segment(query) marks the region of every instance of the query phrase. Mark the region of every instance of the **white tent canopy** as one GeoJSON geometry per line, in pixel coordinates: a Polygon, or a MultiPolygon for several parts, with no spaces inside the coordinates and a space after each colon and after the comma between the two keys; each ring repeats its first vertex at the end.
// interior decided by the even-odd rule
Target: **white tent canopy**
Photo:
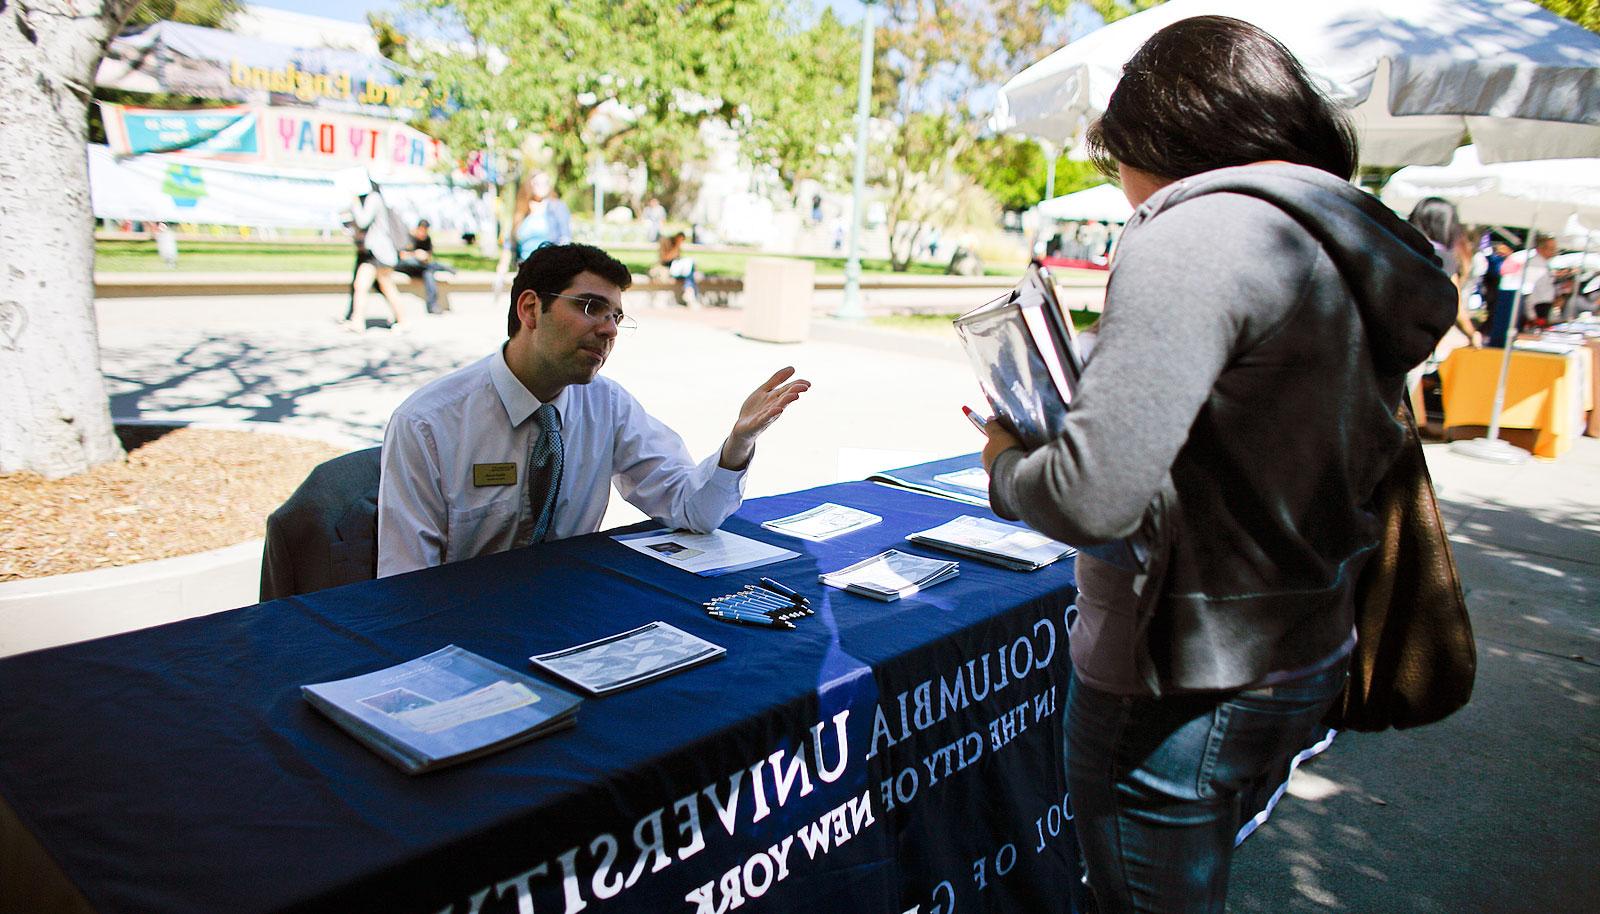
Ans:
{"type": "Polygon", "coordinates": [[[1470,135],[1486,162],[1600,155],[1600,37],[1525,0],[1322,0],[1304,3],[1282,0],[1173,0],[1092,32],[1023,71],[1001,88],[994,127],[1064,145],[1075,141],[1088,121],[1104,111],[1126,61],[1150,35],[1172,22],[1199,15],[1226,15],[1252,22],[1288,46],[1333,99],[1349,107],[1361,138],[1361,162],[1372,165],[1443,164],[1470,135]]]}
{"type": "Polygon", "coordinates": [[[1473,146],[1460,148],[1448,166],[1411,166],[1395,172],[1380,194],[1385,204],[1405,214],[1422,198],[1436,196],[1453,202],[1463,223],[1532,227],[1554,232],[1574,216],[1590,227],[1600,227],[1600,158],[1568,159],[1482,164],[1473,146]]]}
{"type": "Polygon", "coordinates": [[[1036,212],[1042,217],[1070,221],[1098,221],[1125,223],[1132,215],[1133,211],[1121,189],[1114,185],[1106,183],[1044,201],[1037,205],[1036,212]]]}

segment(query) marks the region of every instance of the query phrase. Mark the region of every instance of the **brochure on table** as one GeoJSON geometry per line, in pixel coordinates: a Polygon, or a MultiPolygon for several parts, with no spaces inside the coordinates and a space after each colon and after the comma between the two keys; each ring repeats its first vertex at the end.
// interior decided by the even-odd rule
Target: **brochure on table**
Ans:
{"type": "Polygon", "coordinates": [[[1050,564],[1077,551],[1073,547],[1053,540],[1032,530],[971,515],[964,515],[936,527],[907,535],[907,539],[912,542],[956,553],[1015,570],[1032,571],[1050,564]]]}
{"type": "Polygon", "coordinates": [[[779,562],[798,557],[799,553],[721,530],[715,530],[708,534],[699,534],[688,531],[665,531],[660,529],[613,536],[622,545],[670,565],[701,576],[711,577],[779,562]]]}
{"type": "Polygon", "coordinates": [[[475,757],[575,724],[580,697],[451,645],[420,658],[355,677],[301,686],[306,701],[370,749],[413,775],[475,757]]]}
{"type": "Polygon", "coordinates": [[[725,648],[692,635],[664,622],[659,621],[580,645],[531,657],[532,664],[594,695],[602,695],[639,685],[725,656],[725,648]]]}
{"type": "Polygon", "coordinates": [[[824,503],[812,508],[789,516],[773,519],[762,523],[763,528],[782,534],[814,541],[823,541],[877,524],[883,519],[879,516],[856,508],[830,503],[824,503]]]}
{"type": "Polygon", "coordinates": [[[837,571],[820,575],[819,580],[824,584],[862,595],[886,601],[893,601],[911,595],[957,575],[960,567],[956,562],[929,558],[895,550],[889,550],[837,571]]]}

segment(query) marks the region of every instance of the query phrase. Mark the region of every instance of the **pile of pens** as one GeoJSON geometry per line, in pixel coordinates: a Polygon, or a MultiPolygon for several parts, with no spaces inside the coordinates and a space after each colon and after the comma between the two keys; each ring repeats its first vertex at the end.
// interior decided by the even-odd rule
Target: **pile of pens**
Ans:
{"type": "Polygon", "coordinates": [[[770,578],[762,577],[756,585],[749,585],[737,592],[715,598],[704,604],[708,616],[732,623],[794,630],[793,619],[814,614],[807,599],[792,589],[770,578]]]}

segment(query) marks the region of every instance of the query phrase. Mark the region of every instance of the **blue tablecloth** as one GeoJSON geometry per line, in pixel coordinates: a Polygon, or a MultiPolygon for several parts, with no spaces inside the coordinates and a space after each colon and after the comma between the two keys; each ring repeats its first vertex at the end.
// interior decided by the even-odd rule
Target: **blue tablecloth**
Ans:
{"type": "Polygon", "coordinates": [[[861,481],[751,501],[723,528],[803,552],[796,560],[717,578],[695,578],[596,534],[0,661],[0,801],[97,911],[248,912],[319,910],[408,912],[747,911],[1065,911],[1078,881],[1061,762],[1061,712],[1069,663],[1063,614],[1074,592],[1070,561],[1025,575],[963,559],[959,578],[890,604],[820,587],[815,576],[903,543],[905,534],[984,509],[861,481]],[[584,701],[576,728],[437,773],[406,777],[306,706],[298,686],[374,670],[452,644],[524,670],[527,657],[660,619],[728,647],[727,658],[624,693],[584,701]],[[791,632],[722,624],[701,614],[698,604],[765,575],[797,587],[819,610],[791,632]],[[790,540],[758,525],[826,500],[882,514],[883,523],[821,544],[790,540]]]}

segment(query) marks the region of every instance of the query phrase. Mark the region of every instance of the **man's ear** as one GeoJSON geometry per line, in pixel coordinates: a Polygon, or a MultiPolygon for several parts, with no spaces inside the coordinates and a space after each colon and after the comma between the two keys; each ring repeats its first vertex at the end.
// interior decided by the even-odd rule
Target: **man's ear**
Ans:
{"type": "Polygon", "coordinates": [[[516,303],[519,320],[523,326],[536,331],[541,312],[541,301],[537,293],[530,289],[525,289],[519,296],[516,303]]]}

